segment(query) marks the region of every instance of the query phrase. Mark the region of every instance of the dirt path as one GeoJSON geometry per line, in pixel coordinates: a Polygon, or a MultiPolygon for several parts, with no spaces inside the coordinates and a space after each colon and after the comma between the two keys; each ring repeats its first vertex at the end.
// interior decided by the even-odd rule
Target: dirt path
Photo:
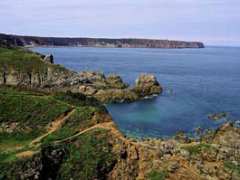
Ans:
{"type": "Polygon", "coordinates": [[[64,142],[70,141],[77,137],[94,129],[101,128],[101,129],[110,130],[111,134],[115,136],[117,138],[125,142],[125,143],[137,146],[144,146],[153,149],[153,147],[151,147],[142,143],[134,142],[127,138],[115,127],[115,123],[113,122],[106,122],[104,123],[100,123],[86,129],[81,131],[74,135],[69,137],[62,140],[56,141],[53,143],[58,144],[64,142]]]}
{"type": "Polygon", "coordinates": [[[63,140],[55,141],[56,144],[63,142],[70,141],[75,138],[94,129],[99,128],[110,130],[111,130],[111,132],[115,134],[119,137],[122,137],[123,138],[120,132],[115,129],[114,124],[113,122],[106,122],[104,123],[100,123],[86,129],[81,131],[74,135],[64,139],[63,140]]]}
{"type": "Polygon", "coordinates": [[[65,122],[75,111],[75,109],[73,109],[61,115],[54,120],[50,125],[47,131],[48,132],[38,137],[31,142],[30,145],[34,145],[38,143],[44,138],[47,136],[60,128],[61,128],[61,127],[65,122]]]}

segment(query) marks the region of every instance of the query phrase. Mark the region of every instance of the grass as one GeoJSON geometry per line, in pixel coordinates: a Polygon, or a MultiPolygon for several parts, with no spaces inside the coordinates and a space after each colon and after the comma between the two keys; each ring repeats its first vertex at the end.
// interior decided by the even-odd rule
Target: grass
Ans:
{"type": "Polygon", "coordinates": [[[39,126],[45,125],[58,116],[63,113],[70,109],[70,106],[63,102],[58,101],[51,97],[47,96],[39,96],[29,95],[18,93],[9,93],[5,94],[0,92],[0,122],[16,122],[35,128],[39,126]]]}
{"type": "Polygon", "coordinates": [[[108,142],[108,135],[106,130],[101,130],[100,129],[93,131],[89,132],[77,138],[74,143],[68,145],[67,150],[69,155],[63,163],[60,170],[60,175],[59,179],[71,179],[69,178],[78,179],[84,179],[88,180],[95,179],[104,179],[104,177],[113,167],[116,161],[115,156],[112,152],[112,148],[108,142]]]}
{"type": "Polygon", "coordinates": [[[41,57],[38,55],[29,51],[19,48],[13,48],[9,49],[5,48],[0,48],[0,68],[2,72],[5,69],[14,68],[16,71],[21,72],[46,72],[47,68],[47,64],[45,64],[42,60],[41,62],[41,57]]]}
{"type": "Polygon", "coordinates": [[[240,165],[237,165],[229,161],[225,161],[224,163],[224,167],[228,170],[233,171],[231,172],[236,172],[240,178],[240,165]]]}
{"type": "Polygon", "coordinates": [[[45,144],[49,143],[53,141],[60,140],[64,139],[73,135],[80,131],[81,129],[85,129],[92,126],[96,124],[92,118],[93,115],[96,111],[97,113],[97,108],[90,106],[84,106],[82,107],[76,107],[76,111],[75,112],[66,122],[62,127],[62,128],[56,131],[45,138],[43,142],[45,144]]]}
{"type": "Polygon", "coordinates": [[[20,76],[33,77],[33,75],[37,75],[42,77],[46,77],[48,75],[49,69],[50,67],[52,74],[58,75],[61,74],[66,74],[71,73],[71,72],[67,70],[67,69],[60,65],[49,64],[42,61],[41,55],[35,53],[25,49],[21,48],[1,48],[0,46],[0,77],[7,76],[9,73],[12,74],[20,76]]]}
{"type": "Polygon", "coordinates": [[[182,147],[190,153],[190,155],[195,155],[199,154],[204,150],[209,150],[213,148],[210,144],[202,143],[199,144],[191,146],[188,146],[182,147]]]}
{"type": "Polygon", "coordinates": [[[94,114],[98,112],[100,113],[104,113],[107,111],[105,107],[98,102],[95,98],[90,98],[80,93],[74,93],[76,94],[69,92],[65,93],[58,93],[53,95],[54,98],[58,100],[63,101],[70,104],[75,106],[75,111],[73,115],[68,119],[62,127],[62,128],[53,133],[46,137],[43,141],[44,144],[47,144],[53,141],[60,140],[64,139],[75,134],[81,130],[92,126],[98,123],[97,121],[92,118],[94,114]]]}
{"type": "Polygon", "coordinates": [[[3,88],[0,88],[0,127],[2,127],[0,130],[0,150],[2,150],[25,145],[38,136],[46,131],[46,128],[48,124],[59,116],[72,108],[69,104],[57,100],[50,96],[43,96],[35,95],[34,92],[30,93],[25,92],[20,92],[16,90],[10,88],[9,91],[7,87],[3,88]]]}
{"type": "Polygon", "coordinates": [[[75,106],[92,106],[97,107],[101,110],[106,112],[106,110],[104,106],[97,100],[93,97],[88,97],[81,93],[73,93],[69,91],[65,93],[58,92],[60,93],[54,93],[54,98],[59,100],[62,101],[66,102],[75,106]]]}
{"type": "Polygon", "coordinates": [[[165,180],[168,175],[169,174],[165,171],[159,171],[153,170],[155,171],[152,171],[149,173],[147,178],[150,180],[165,180]]]}

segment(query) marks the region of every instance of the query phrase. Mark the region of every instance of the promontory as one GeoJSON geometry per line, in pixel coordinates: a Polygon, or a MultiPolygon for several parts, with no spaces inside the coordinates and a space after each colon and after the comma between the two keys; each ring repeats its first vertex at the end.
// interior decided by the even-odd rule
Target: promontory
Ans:
{"type": "Polygon", "coordinates": [[[32,47],[41,46],[61,46],[84,47],[97,47],[120,48],[204,48],[204,44],[201,42],[192,42],[182,41],[170,40],[148,39],[139,39],[133,38],[119,39],[97,38],[78,38],[56,37],[48,37],[26,36],[12,35],[4,34],[0,34],[0,40],[5,42],[5,43],[14,45],[15,46],[28,46],[32,47]]]}

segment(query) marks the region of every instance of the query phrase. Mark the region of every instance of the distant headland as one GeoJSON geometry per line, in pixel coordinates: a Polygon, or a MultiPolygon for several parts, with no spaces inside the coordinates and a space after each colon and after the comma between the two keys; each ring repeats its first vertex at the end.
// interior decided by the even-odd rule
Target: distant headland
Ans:
{"type": "Polygon", "coordinates": [[[47,46],[61,46],[84,47],[96,47],[119,48],[204,48],[204,44],[202,42],[192,41],[194,42],[180,41],[170,40],[148,39],[134,39],[130,38],[124,39],[119,39],[97,38],[84,38],[86,37],[79,38],[57,37],[46,37],[28,36],[24,36],[4,34],[0,33],[0,41],[10,44],[14,46],[24,46],[28,47],[47,46]]]}

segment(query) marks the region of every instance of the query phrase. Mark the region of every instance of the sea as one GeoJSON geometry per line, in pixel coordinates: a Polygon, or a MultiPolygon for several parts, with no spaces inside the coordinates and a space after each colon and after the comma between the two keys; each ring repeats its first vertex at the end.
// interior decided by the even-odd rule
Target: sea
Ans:
{"type": "Polygon", "coordinates": [[[118,74],[131,86],[133,86],[137,77],[142,73],[150,73],[155,75],[163,88],[163,93],[157,97],[146,99],[131,103],[111,104],[105,105],[119,128],[126,136],[145,138],[149,137],[164,138],[173,136],[181,131],[193,136],[199,128],[204,131],[217,128],[226,121],[235,121],[239,122],[240,118],[240,47],[208,47],[201,49],[154,49],[132,48],[120,48],[60,47],[56,48],[44,47],[37,47],[32,50],[45,54],[54,54],[55,63],[60,64],[75,71],[95,71],[102,72],[106,74],[118,74]],[[227,116],[215,121],[209,119],[209,115],[225,112],[227,116]]]}

